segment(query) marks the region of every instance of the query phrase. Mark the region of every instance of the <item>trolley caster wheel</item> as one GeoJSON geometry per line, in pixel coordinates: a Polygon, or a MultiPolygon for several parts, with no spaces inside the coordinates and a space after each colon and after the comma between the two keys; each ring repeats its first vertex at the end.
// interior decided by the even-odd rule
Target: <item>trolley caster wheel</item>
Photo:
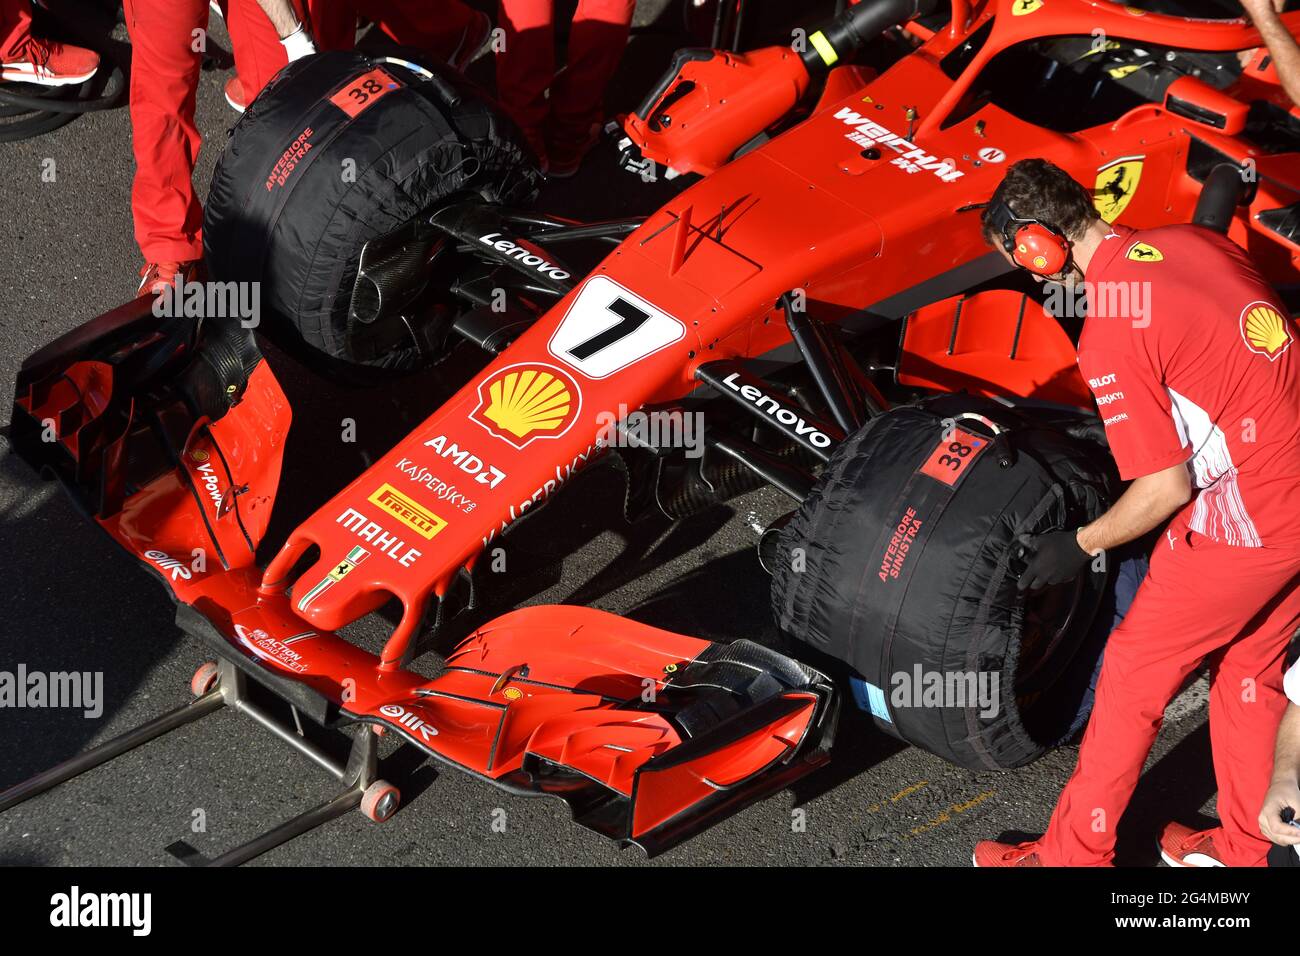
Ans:
{"type": "Polygon", "coordinates": [[[190,683],[190,690],[195,697],[201,697],[214,689],[219,681],[219,668],[217,662],[209,661],[201,664],[192,677],[190,683]]]}
{"type": "Polygon", "coordinates": [[[368,786],[364,792],[360,806],[361,812],[373,822],[382,823],[391,817],[397,809],[400,801],[400,792],[396,787],[382,780],[377,780],[368,786]]]}

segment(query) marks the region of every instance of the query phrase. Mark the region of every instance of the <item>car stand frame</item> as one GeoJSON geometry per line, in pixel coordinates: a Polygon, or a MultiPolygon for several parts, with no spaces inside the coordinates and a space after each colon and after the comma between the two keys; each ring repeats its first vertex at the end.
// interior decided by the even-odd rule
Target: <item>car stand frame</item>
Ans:
{"type": "Polygon", "coordinates": [[[182,839],[166,847],[167,852],[188,866],[237,866],[359,807],[370,820],[383,823],[396,811],[400,797],[398,789],[377,777],[378,735],[367,725],[359,723],[353,731],[339,731],[351,739],[347,760],[341,763],[303,735],[299,709],[290,703],[296,728],[289,729],[249,699],[247,676],[228,658],[201,665],[190,685],[197,697],[183,705],[139,725],[0,792],[0,813],[155,739],[228,706],[249,717],[339,780],[344,787],[337,795],[262,832],[255,837],[210,859],[182,839]]]}

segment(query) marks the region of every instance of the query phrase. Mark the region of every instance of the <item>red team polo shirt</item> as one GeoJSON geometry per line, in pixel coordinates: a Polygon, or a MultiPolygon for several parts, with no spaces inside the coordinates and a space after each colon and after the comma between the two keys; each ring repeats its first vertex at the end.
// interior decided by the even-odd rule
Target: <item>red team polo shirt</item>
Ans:
{"type": "Polygon", "coordinates": [[[1190,503],[1190,528],[1226,544],[1250,547],[1300,545],[1300,335],[1277,296],[1235,243],[1207,229],[1178,224],[1140,231],[1116,224],[1097,250],[1086,272],[1089,313],[1078,345],[1078,364],[1097,401],[1113,456],[1124,479],[1135,479],[1188,461],[1197,493],[1190,503]]]}

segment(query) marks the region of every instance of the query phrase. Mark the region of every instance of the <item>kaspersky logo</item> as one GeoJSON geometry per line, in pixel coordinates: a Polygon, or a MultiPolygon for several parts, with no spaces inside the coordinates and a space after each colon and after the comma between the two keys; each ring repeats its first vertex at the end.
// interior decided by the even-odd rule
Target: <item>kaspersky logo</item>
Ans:
{"type": "Polygon", "coordinates": [[[1240,326],[1242,337],[1250,351],[1267,356],[1273,362],[1286,351],[1292,340],[1291,322],[1265,301],[1256,301],[1247,305],[1243,310],[1240,317],[1240,326]]]}
{"type": "Polygon", "coordinates": [[[538,438],[557,438],[567,432],[577,418],[581,404],[581,393],[575,380],[567,373],[557,367],[541,363],[521,363],[501,369],[481,382],[478,389],[480,403],[469,416],[494,436],[520,450],[538,438]]]}

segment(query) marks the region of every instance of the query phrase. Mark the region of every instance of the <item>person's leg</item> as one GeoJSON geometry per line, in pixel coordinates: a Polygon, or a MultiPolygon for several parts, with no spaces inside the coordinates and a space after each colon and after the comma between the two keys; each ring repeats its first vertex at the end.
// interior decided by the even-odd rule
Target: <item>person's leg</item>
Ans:
{"type": "Polygon", "coordinates": [[[6,60],[19,54],[22,44],[30,34],[31,20],[30,0],[0,0],[0,60],[6,60]]]}
{"type": "MultiPolygon", "coordinates": [[[[237,75],[243,105],[251,103],[265,86],[287,63],[287,55],[270,20],[255,0],[229,0],[226,21],[234,55],[237,75]]],[[[305,19],[305,13],[300,2],[294,2],[300,22],[305,19]]]]}
{"type": "Polygon", "coordinates": [[[305,21],[319,52],[343,50],[351,50],[355,47],[359,12],[354,0],[303,0],[305,21]]]}
{"type": "Polygon", "coordinates": [[[554,78],[555,69],[554,30],[554,0],[501,0],[499,22],[504,31],[504,50],[497,55],[496,62],[498,97],[504,109],[519,126],[540,158],[545,161],[543,127],[550,111],[546,93],[554,78]]]}
{"type": "Polygon", "coordinates": [[[1206,655],[1229,643],[1251,625],[1249,609],[1262,607],[1278,595],[1289,580],[1260,560],[1261,549],[1233,548],[1181,530],[1156,547],[1148,574],[1128,614],[1107,644],[1094,710],[1083,739],[1076,770],[1061,795],[1046,833],[1036,846],[1041,860],[1046,865],[1107,865],[1113,857],[1116,826],[1130,798],[1162,722],[1164,709],[1187,677],[1206,655]]]}
{"type": "Polygon", "coordinates": [[[626,49],[636,0],[580,0],[575,14],[567,50],[566,63],[551,85],[551,114],[555,137],[560,140],[585,138],[593,127],[603,120],[606,91],[626,49]]]}
{"type": "Polygon", "coordinates": [[[486,38],[483,15],[458,0],[356,0],[356,7],[362,15],[375,22],[383,33],[398,44],[417,48],[427,52],[440,60],[448,61],[462,51],[462,44],[470,34],[477,36],[479,42],[486,38]]]}
{"type": "Polygon", "coordinates": [[[147,263],[186,262],[200,258],[202,210],[193,187],[192,175],[201,140],[194,118],[195,100],[201,60],[193,32],[206,24],[208,0],[125,0],[125,18],[132,46],[130,105],[133,150],[136,166],[131,197],[136,240],[147,263]]]}
{"type": "MultiPolygon", "coordinates": [[[[1211,833],[1221,861],[1227,866],[1263,866],[1271,844],[1259,833],[1258,816],[1270,779],[1277,728],[1287,700],[1282,691],[1283,659],[1300,620],[1300,577],[1295,578],[1262,613],[1254,628],[1227,647],[1215,669],[1209,704],[1209,722],[1218,792],[1217,809],[1221,825],[1211,833]]],[[[1294,570],[1300,563],[1300,557],[1283,552],[1274,556],[1279,563],[1294,570]]]]}

